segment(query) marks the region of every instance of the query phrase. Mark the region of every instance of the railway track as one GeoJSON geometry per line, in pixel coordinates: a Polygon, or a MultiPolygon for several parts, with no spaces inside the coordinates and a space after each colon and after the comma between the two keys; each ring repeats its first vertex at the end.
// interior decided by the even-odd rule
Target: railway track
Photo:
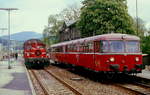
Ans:
{"type": "MultiPolygon", "coordinates": [[[[31,74],[35,76],[35,77],[38,82],[38,83],[42,89],[44,94],[40,94],[43,95],[52,95],[50,91],[48,89],[45,84],[41,83],[41,78],[45,76],[51,76],[55,79],[53,80],[56,80],[65,87],[69,89],[69,92],[70,90],[73,94],[73,95],[85,95],[84,92],[79,91],[79,88],[78,90],[68,82],[64,81],[65,80],[53,72],[50,72],[52,71],[48,68],[43,69],[45,70],[30,70],[31,74]],[[39,73],[40,75],[42,77],[39,77],[39,75],[36,75],[39,73]]],[[[149,80],[147,80],[143,83],[139,81],[142,81],[142,79],[135,79],[135,81],[131,80],[133,81],[120,83],[116,82],[118,83],[114,82],[110,82],[111,85],[114,86],[119,87],[121,89],[127,90],[131,92],[133,92],[133,94],[138,95],[150,95],[150,86],[145,83],[149,80]]],[[[46,77],[48,81],[52,81],[52,79],[50,79],[47,77],[46,77]]],[[[59,95],[57,94],[52,94],[55,95],[59,95]]],[[[72,95],[72,94],[68,94],[68,95],[72,95]]],[[[128,78],[129,80],[131,79],[129,78],[128,78]]]]}
{"type": "MultiPolygon", "coordinates": [[[[52,73],[45,69],[43,70],[38,70],[40,71],[36,70],[29,70],[30,77],[33,77],[36,79],[37,83],[36,84],[38,83],[42,90],[43,91],[42,94],[36,94],[39,95],[53,95],[51,94],[56,95],[57,95],[55,92],[55,91],[51,91],[53,90],[50,90],[51,86],[49,89],[50,84],[49,86],[48,81],[53,81],[52,79],[48,79],[48,78],[49,77],[45,78],[49,80],[47,81],[43,81],[43,79],[40,79],[43,77],[40,77],[42,73],[45,73],[46,75],[46,73],[53,77],[55,80],[56,82],[56,80],[65,87],[63,88],[62,89],[59,85],[59,87],[56,88],[59,88],[60,87],[60,89],[61,90],[56,90],[56,91],[57,92],[61,94],[58,95],[61,95],[65,95],[65,93],[69,93],[67,95],[82,95],[82,94],[66,82],[62,80],[58,77],[52,73]],[[64,94],[63,94],[63,90],[62,92],[59,91],[65,89],[67,88],[67,89],[71,91],[65,91],[64,90],[64,94]],[[54,94],[53,93],[53,92],[55,93],[54,94]]],[[[57,83],[53,85],[58,85],[58,83],[57,83]]],[[[34,78],[30,78],[32,79],[34,78]]]]}
{"type": "MultiPolygon", "coordinates": [[[[131,79],[133,79],[131,83],[131,80],[129,83],[125,80],[123,83],[123,84],[116,82],[114,82],[112,83],[113,82],[107,81],[106,82],[108,85],[108,82],[110,82],[110,84],[111,84],[113,85],[121,88],[132,92],[137,95],[150,95],[150,86],[146,84],[146,81],[145,84],[140,82],[141,81],[137,81],[138,80],[143,79],[141,78],[137,79],[138,78],[135,79],[135,76],[125,76],[128,77],[129,81],[131,79]],[[134,79],[135,80],[137,80],[136,81],[135,83],[134,79]]],[[[56,75],[51,72],[47,70],[46,71],[54,76],[56,75]]],[[[148,81],[148,79],[144,79],[147,81],[148,81]]],[[[56,77],[57,79],[57,76],[56,77]]],[[[150,83],[150,80],[149,81],[150,83]]]]}
{"type": "Polygon", "coordinates": [[[134,92],[140,95],[150,95],[150,85],[149,85],[145,82],[142,81],[147,81],[148,82],[149,81],[150,83],[150,80],[147,79],[134,76],[135,77],[131,76],[129,77],[132,77],[132,80],[128,83],[129,82],[125,83],[122,84],[120,83],[113,84],[120,87],[134,92]]]}
{"type": "MultiPolygon", "coordinates": [[[[40,91],[43,91],[39,94],[38,92],[35,92],[39,95],[50,95],[49,92],[43,85],[40,81],[40,80],[34,71],[35,70],[28,70],[29,73],[31,78],[33,83],[34,83],[34,85],[36,84],[40,85],[38,87],[40,86],[40,91]],[[33,81],[34,78],[36,82],[37,83],[33,82],[33,81]]],[[[39,88],[38,88],[34,86],[35,87],[34,88],[39,90],[39,88]]],[[[36,91],[37,91],[37,90],[36,89],[36,91]]]]}
{"type": "Polygon", "coordinates": [[[62,84],[68,88],[77,95],[83,95],[83,94],[70,85],[66,82],[64,81],[56,75],[51,72],[47,69],[43,69],[57,80],[62,83],[62,84]]]}
{"type": "Polygon", "coordinates": [[[130,91],[134,92],[139,95],[150,95],[150,89],[149,88],[145,88],[145,86],[138,85],[134,84],[115,84],[115,85],[120,87],[124,89],[130,90],[130,91]]]}
{"type": "Polygon", "coordinates": [[[142,85],[148,88],[150,88],[150,79],[148,79],[136,76],[136,80],[138,81],[135,81],[135,84],[140,85],[142,85]]]}

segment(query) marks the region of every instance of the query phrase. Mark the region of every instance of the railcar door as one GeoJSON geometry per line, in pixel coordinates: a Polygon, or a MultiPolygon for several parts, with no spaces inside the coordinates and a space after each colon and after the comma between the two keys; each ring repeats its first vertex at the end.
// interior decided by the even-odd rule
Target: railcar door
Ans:
{"type": "Polygon", "coordinates": [[[99,59],[98,61],[100,54],[99,56],[100,50],[100,42],[98,41],[94,41],[94,45],[93,50],[94,48],[93,59],[93,69],[97,71],[99,67],[100,63],[99,65],[99,59]]]}

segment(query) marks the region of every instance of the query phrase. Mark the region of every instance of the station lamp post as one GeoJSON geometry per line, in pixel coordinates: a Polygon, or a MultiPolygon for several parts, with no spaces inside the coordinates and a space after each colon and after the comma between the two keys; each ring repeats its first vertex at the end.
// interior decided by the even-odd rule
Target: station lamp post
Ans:
{"type": "Polygon", "coordinates": [[[8,12],[8,69],[11,69],[10,60],[10,43],[11,45],[10,40],[10,12],[14,10],[19,10],[16,8],[0,8],[0,10],[3,10],[8,12]]]}

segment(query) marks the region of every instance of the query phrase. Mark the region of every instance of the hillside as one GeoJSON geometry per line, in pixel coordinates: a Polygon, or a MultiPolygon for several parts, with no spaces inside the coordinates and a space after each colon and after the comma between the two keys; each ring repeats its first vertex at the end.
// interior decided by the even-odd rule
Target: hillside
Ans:
{"type": "MultiPolygon", "coordinates": [[[[26,31],[17,33],[11,35],[11,39],[13,40],[20,41],[25,41],[29,39],[34,39],[32,38],[41,39],[42,38],[42,34],[30,31],[26,31]]],[[[4,36],[0,38],[4,39],[7,39],[9,37],[7,36],[4,36]]]]}

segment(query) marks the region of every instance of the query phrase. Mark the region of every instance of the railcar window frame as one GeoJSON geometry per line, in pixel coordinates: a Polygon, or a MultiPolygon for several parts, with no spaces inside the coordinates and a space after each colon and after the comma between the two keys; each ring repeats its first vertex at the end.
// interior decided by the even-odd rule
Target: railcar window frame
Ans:
{"type": "Polygon", "coordinates": [[[94,52],[94,45],[92,41],[88,43],[89,48],[89,52],[94,52]]]}
{"type": "Polygon", "coordinates": [[[79,45],[79,52],[84,52],[84,45],[85,44],[81,43],[79,45]]]}
{"type": "Polygon", "coordinates": [[[110,42],[109,41],[111,40],[100,40],[99,44],[100,43],[99,49],[101,54],[102,53],[110,53],[110,42]],[[103,46],[102,42],[107,42],[107,46],[104,47],[105,50],[107,48],[105,47],[109,47],[107,49],[107,51],[103,51],[103,46]]]}
{"type": "MultiPolygon", "coordinates": [[[[126,40],[125,42],[126,48],[126,52],[129,53],[140,53],[141,51],[140,45],[140,41],[136,40],[126,40]],[[129,48],[127,42],[137,42],[138,43],[137,48],[138,49],[137,52],[129,52],[128,49],[129,48]]],[[[132,48],[134,47],[130,47],[132,48]]],[[[132,50],[133,50],[134,49],[132,49],[132,50]]]]}
{"type": "Polygon", "coordinates": [[[94,51],[93,49],[94,53],[98,53],[102,51],[100,51],[101,48],[100,43],[101,39],[100,41],[94,41],[93,46],[94,51]]]}
{"type": "MultiPolygon", "coordinates": [[[[125,53],[126,52],[126,46],[125,45],[126,43],[125,43],[126,41],[123,40],[109,40],[109,51],[110,53],[125,53]],[[115,48],[116,50],[112,50],[112,48],[111,48],[111,42],[121,42],[121,44],[118,44],[119,46],[116,46],[119,47],[121,45],[122,46],[122,50],[120,52],[118,47],[118,50],[115,48]],[[121,44],[122,44],[122,45],[121,44]]],[[[114,44],[113,44],[114,45],[114,44]]]]}

